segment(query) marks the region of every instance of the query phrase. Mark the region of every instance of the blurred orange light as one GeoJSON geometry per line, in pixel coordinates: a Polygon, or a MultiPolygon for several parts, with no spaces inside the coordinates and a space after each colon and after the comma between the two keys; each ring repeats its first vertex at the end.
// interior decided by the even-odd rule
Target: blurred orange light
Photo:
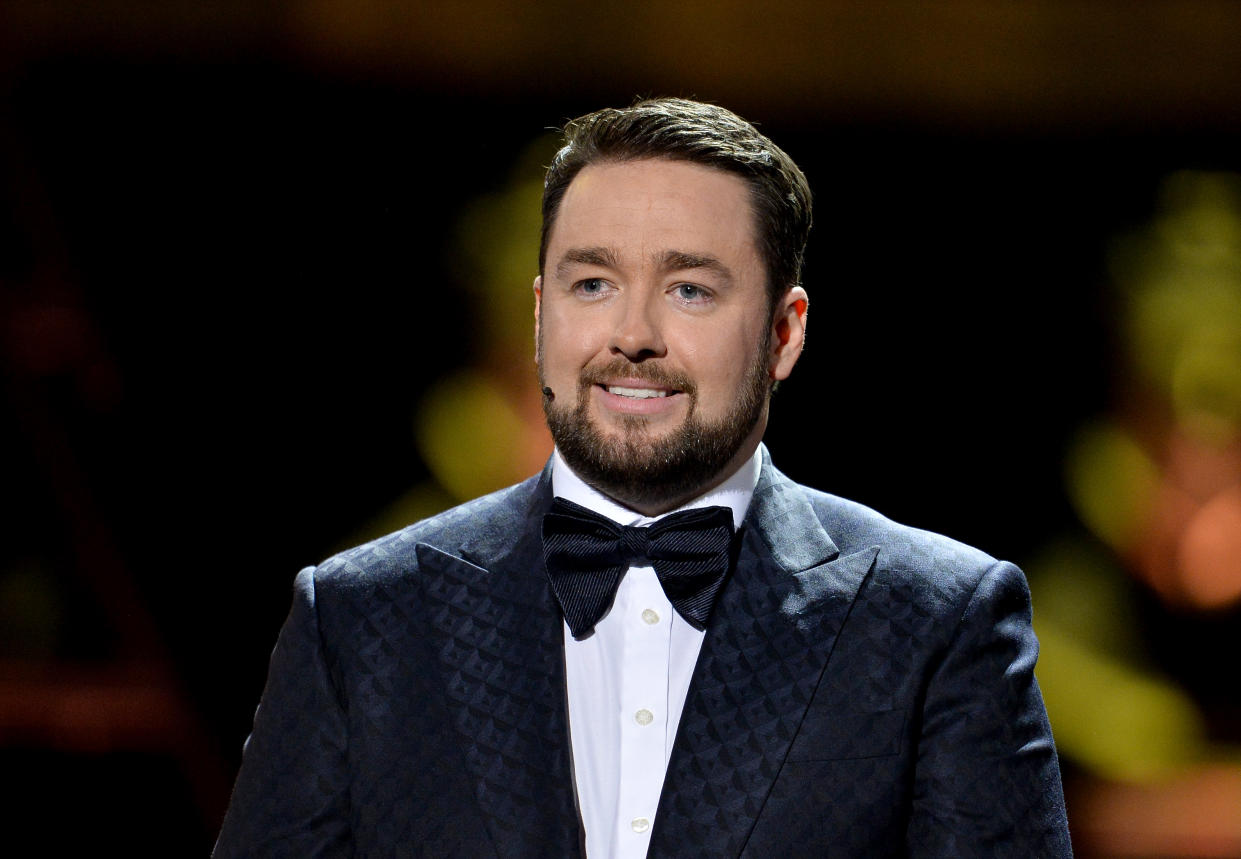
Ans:
{"type": "Polygon", "coordinates": [[[1180,541],[1177,565],[1181,574],[1183,591],[1189,602],[1201,608],[1222,608],[1241,598],[1241,488],[1234,487],[1218,494],[1199,509],[1186,526],[1180,541]]]}

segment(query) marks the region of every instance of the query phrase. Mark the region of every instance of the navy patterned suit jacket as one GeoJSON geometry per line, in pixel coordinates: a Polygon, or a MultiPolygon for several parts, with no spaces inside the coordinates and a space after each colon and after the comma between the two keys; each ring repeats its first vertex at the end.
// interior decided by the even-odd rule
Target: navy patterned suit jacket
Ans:
{"type": "MultiPolygon", "coordinates": [[[[1056,755],[1033,669],[1037,652],[1025,579],[1018,569],[946,538],[897,525],[867,508],[797,485],[773,468],[765,451],[761,475],[746,519],[737,567],[713,610],[660,799],[649,855],[732,857],[1058,857],[1071,855],[1056,755]]],[[[270,672],[215,857],[580,857],[581,849],[567,723],[561,620],[545,579],[540,542],[541,517],[551,503],[550,467],[544,474],[303,570],[296,580],[294,605],[272,656],[270,672]]]]}

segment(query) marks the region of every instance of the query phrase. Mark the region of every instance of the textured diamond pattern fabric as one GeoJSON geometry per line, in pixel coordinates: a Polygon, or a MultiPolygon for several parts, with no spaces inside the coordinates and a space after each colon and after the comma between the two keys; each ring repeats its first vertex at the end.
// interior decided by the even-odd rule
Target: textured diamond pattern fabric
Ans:
{"type": "Polygon", "coordinates": [[[559,615],[547,591],[537,534],[525,527],[525,518],[543,503],[537,478],[508,492],[520,501],[498,496],[344,554],[297,578],[294,607],[274,654],[268,681],[215,856],[332,856],[519,857],[580,855],[569,753],[559,615]],[[447,535],[458,550],[472,544],[494,561],[491,571],[432,547],[447,535]],[[501,521],[516,514],[520,524],[501,521]]]}
{"type": "MultiPolygon", "coordinates": [[[[673,751],[652,834],[650,856],[1063,857],[1070,853],[1054,747],[1033,673],[1036,652],[1024,579],[1017,569],[945,538],[896,525],[866,508],[797,486],[774,470],[764,454],[764,467],[742,532],[738,560],[712,614],[673,751]]],[[[561,620],[541,563],[541,518],[552,502],[547,471],[541,476],[344,554],[298,576],[292,610],[279,639],[216,856],[579,857],[582,837],[574,799],[565,699],[561,620]]]]}

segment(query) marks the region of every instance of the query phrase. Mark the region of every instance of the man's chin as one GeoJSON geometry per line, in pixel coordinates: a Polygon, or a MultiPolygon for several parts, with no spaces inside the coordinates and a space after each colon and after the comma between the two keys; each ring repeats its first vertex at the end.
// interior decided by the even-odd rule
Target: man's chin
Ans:
{"type": "Polygon", "coordinates": [[[590,421],[590,431],[599,444],[615,449],[652,450],[671,439],[681,426],[663,427],[658,423],[642,416],[625,415],[605,423],[595,420],[590,421]]]}

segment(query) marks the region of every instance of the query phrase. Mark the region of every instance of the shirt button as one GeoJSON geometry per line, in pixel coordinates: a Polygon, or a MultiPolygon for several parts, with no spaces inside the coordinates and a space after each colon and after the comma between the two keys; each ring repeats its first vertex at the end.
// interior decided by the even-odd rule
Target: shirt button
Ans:
{"type": "Polygon", "coordinates": [[[637,724],[644,726],[649,725],[653,720],[653,714],[648,710],[644,708],[637,711],[634,717],[637,724]]]}
{"type": "Polygon", "coordinates": [[[653,610],[648,608],[643,610],[641,614],[642,619],[646,624],[651,625],[657,624],[660,619],[658,613],[653,610]]]}
{"type": "Polygon", "coordinates": [[[642,817],[632,819],[631,823],[631,827],[634,832],[639,834],[644,833],[650,828],[650,823],[649,819],[642,817]]]}

